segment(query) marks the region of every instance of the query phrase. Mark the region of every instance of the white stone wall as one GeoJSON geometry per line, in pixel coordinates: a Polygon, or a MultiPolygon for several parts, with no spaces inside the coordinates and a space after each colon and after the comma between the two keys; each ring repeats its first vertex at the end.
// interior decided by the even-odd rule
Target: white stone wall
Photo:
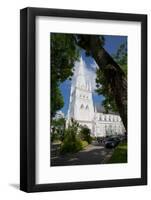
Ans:
{"type": "Polygon", "coordinates": [[[96,137],[104,137],[108,135],[115,135],[124,134],[125,130],[125,129],[122,122],[120,117],[119,115],[109,114],[99,113],[95,113],[95,120],[94,124],[95,128],[94,127],[95,132],[94,133],[96,137]]]}
{"type": "Polygon", "coordinates": [[[68,113],[68,122],[72,118],[78,122],[79,124],[87,126],[91,131],[91,134],[97,137],[104,137],[108,135],[115,134],[122,134],[125,132],[123,124],[119,115],[110,114],[98,113],[94,111],[93,101],[92,96],[92,91],[90,83],[87,81],[85,79],[84,67],[82,57],[80,60],[79,68],[76,80],[77,81],[73,84],[72,84],[70,96],[69,108],[68,113]]]}

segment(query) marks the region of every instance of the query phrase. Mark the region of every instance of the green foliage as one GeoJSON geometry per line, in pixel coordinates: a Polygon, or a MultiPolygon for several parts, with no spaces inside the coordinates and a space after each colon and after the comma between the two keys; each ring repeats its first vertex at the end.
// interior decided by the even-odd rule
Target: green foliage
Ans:
{"type": "Polygon", "coordinates": [[[89,143],[86,141],[81,141],[82,145],[82,149],[83,148],[87,147],[89,143]]]}
{"type": "Polygon", "coordinates": [[[51,90],[51,115],[53,118],[57,110],[59,110],[64,106],[64,102],[61,92],[59,88],[59,84],[57,82],[53,84],[52,83],[51,90]]]}
{"type": "Polygon", "coordinates": [[[90,135],[90,129],[84,126],[81,126],[81,129],[79,134],[81,139],[88,142],[89,145],[92,141],[92,137],[90,135]]]}
{"type": "Polygon", "coordinates": [[[63,141],[65,129],[65,119],[63,118],[59,118],[61,119],[53,119],[51,122],[51,141],[53,142],[57,140],[62,141],[63,141]]]}
{"type": "Polygon", "coordinates": [[[106,111],[107,112],[111,111],[111,110],[115,112],[117,111],[117,107],[116,106],[115,101],[111,95],[110,94],[110,90],[111,90],[110,86],[106,80],[104,76],[103,71],[99,69],[97,69],[96,74],[96,87],[97,87],[96,91],[99,95],[103,95],[104,96],[104,100],[103,100],[102,104],[104,107],[106,111]]]}
{"type": "Polygon", "coordinates": [[[75,60],[77,60],[79,56],[79,50],[76,45],[72,34],[65,34],[55,33],[51,33],[51,95],[51,115],[52,117],[55,115],[56,111],[62,108],[64,104],[62,94],[61,96],[60,88],[59,90],[60,83],[64,82],[66,79],[70,79],[72,77],[73,73],[73,69],[75,60]]]}
{"type": "MultiPolygon", "coordinates": [[[[97,86],[96,92],[99,94],[103,94],[104,98],[105,97],[102,103],[106,111],[107,112],[111,111],[116,112],[118,111],[114,98],[111,95],[110,90],[111,92],[111,87],[108,83],[104,75],[103,70],[97,69],[96,74],[96,88],[97,86]]],[[[117,51],[116,55],[111,56],[114,58],[114,59],[119,65],[124,72],[127,78],[127,43],[125,43],[120,45],[118,50],[117,51]]]]}
{"type": "MultiPolygon", "coordinates": [[[[69,153],[74,153],[79,151],[83,149],[83,147],[81,141],[78,139],[77,138],[74,142],[70,136],[66,136],[66,138],[63,143],[61,147],[61,152],[62,154],[69,153]]],[[[70,135],[69,131],[67,134],[69,134],[70,135]]]]}
{"type": "Polygon", "coordinates": [[[122,144],[119,144],[114,151],[112,156],[108,162],[109,163],[127,163],[127,142],[126,142],[122,144]]]}
{"type": "Polygon", "coordinates": [[[119,65],[124,72],[127,78],[127,43],[124,43],[120,45],[117,51],[116,55],[112,55],[112,56],[114,59],[119,65]]]}
{"type": "Polygon", "coordinates": [[[80,150],[82,150],[82,144],[80,139],[77,135],[78,130],[79,126],[79,124],[75,121],[72,118],[71,122],[65,132],[64,138],[63,142],[61,146],[61,153],[74,153],[80,150]]]}

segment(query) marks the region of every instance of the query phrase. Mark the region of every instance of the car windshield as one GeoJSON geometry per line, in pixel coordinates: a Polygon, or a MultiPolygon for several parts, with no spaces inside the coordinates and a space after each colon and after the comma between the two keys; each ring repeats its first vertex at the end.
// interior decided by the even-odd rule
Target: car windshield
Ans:
{"type": "Polygon", "coordinates": [[[111,138],[106,141],[113,141],[114,139],[115,138],[111,138]]]}

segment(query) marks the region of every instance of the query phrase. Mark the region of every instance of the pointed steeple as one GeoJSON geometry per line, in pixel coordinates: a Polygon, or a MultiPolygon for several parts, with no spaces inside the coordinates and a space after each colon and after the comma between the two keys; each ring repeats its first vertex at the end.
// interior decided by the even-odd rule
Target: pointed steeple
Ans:
{"type": "Polygon", "coordinates": [[[85,76],[84,70],[84,66],[85,64],[81,55],[80,59],[78,72],[78,76],[85,76]]]}
{"type": "Polygon", "coordinates": [[[74,118],[72,119],[83,121],[92,121],[94,113],[93,101],[92,97],[92,93],[90,89],[90,83],[88,79],[87,81],[86,75],[87,77],[86,65],[84,61],[81,56],[79,63],[76,63],[75,79],[71,87],[70,99],[69,103],[68,118],[69,119],[74,118]]]}
{"type": "Polygon", "coordinates": [[[82,56],[81,56],[79,64],[77,71],[76,86],[82,88],[82,89],[86,89],[86,85],[85,74],[86,76],[85,72],[84,67],[85,69],[85,63],[82,58],[82,56]]]}

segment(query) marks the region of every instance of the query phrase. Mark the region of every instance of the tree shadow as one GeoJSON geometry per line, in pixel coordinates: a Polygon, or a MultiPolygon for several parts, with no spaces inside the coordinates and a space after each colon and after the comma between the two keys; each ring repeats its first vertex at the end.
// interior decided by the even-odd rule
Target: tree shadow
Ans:
{"type": "Polygon", "coordinates": [[[100,164],[104,164],[103,162],[106,157],[112,150],[103,148],[101,149],[92,149],[88,151],[82,151],[77,153],[61,156],[59,156],[53,159],[51,159],[51,166],[64,166],[79,165],[83,165],[100,164]]]}

